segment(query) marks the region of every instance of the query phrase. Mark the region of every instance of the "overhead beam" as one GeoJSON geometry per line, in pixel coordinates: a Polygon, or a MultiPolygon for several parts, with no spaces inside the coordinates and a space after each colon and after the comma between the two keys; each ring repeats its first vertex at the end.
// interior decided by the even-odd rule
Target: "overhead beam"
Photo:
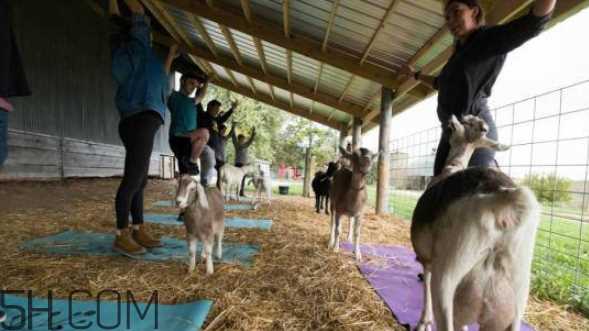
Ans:
{"type": "Polygon", "coordinates": [[[351,77],[345,87],[339,99],[337,100],[341,103],[344,99],[350,88],[356,76],[351,76],[351,77]]]}
{"type": "Polygon", "coordinates": [[[243,64],[243,60],[240,53],[232,34],[228,28],[223,25],[219,25],[220,28],[229,46],[231,52],[234,57],[234,58],[238,65],[242,66],[243,64]]]}
{"type": "Polygon", "coordinates": [[[261,39],[290,50],[349,72],[392,88],[396,88],[399,84],[394,73],[379,66],[368,63],[358,66],[359,58],[335,49],[330,49],[325,52],[322,51],[322,44],[308,37],[290,34],[290,38],[284,37],[283,27],[258,16],[254,21],[249,6],[243,6],[244,3],[249,4],[249,0],[242,0],[242,8],[246,17],[235,13],[231,8],[223,8],[209,7],[201,0],[159,0],[175,7],[227,26],[231,28],[261,39]],[[246,18],[250,17],[249,22],[246,18]]]}
{"type": "Polygon", "coordinates": [[[210,36],[208,32],[202,23],[199,17],[197,17],[193,15],[189,15],[193,24],[193,25],[199,33],[207,46],[212,53],[216,56],[218,56],[218,53],[214,42],[210,36]]]}
{"type": "Polygon", "coordinates": [[[292,107],[286,103],[276,100],[272,100],[272,98],[261,93],[253,95],[248,89],[241,86],[237,87],[226,81],[222,80],[214,80],[212,83],[218,86],[242,95],[259,101],[271,106],[281,109],[290,113],[324,125],[337,130],[341,130],[343,126],[339,123],[330,123],[327,118],[315,113],[311,115],[308,111],[292,107]]]}
{"type": "MultiPolygon", "coordinates": [[[[295,83],[290,84],[282,78],[274,76],[270,74],[265,74],[256,68],[244,64],[243,66],[236,65],[232,59],[222,55],[216,57],[207,50],[202,48],[192,47],[183,43],[179,45],[187,52],[197,57],[227,68],[263,82],[267,83],[285,90],[290,91],[307,98],[348,113],[354,116],[363,116],[363,111],[361,106],[348,102],[339,102],[338,98],[327,94],[318,93],[316,95],[313,90],[304,85],[295,83]]],[[[154,40],[161,44],[168,45],[175,43],[171,38],[155,33],[154,40]]]]}
{"type": "Polygon", "coordinates": [[[394,11],[400,2],[399,0],[393,0],[385,12],[375,32],[372,36],[364,51],[361,59],[359,64],[364,64],[365,60],[367,59],[369,54],[371,50],[375,44],[380,32],[384,29],[386,22],[389,17],[394,11]]]}
{"type": "Polygon", "coordinates": [[[325,33],[322,44],[321,49],[324,53],[326,51],[330,34],[340,2],[340,0],[335,0],[332,5],[332,9],[331,10],[330,15],[325,33]]]}

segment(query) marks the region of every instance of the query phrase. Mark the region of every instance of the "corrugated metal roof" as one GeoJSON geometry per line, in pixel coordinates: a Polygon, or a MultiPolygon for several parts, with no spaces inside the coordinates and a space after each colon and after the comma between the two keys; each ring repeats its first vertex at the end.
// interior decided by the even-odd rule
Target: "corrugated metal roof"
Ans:
{"type": "MultiPolygon", "coordinates": [[[[353,63],[357,63],[357,68],[369,67],[383,77],[394,77],[399,67],[412,60],[418,68],[426,66],[452,45],[453,40],[447,33],[432,41],[444,24],[441,0],[290,0],[288,9],[289,29],[294,43],[314,43],[313,53],[288,51],[284,46],[288,44],[287,38],[277,44],[269,40],[260,40],[269,76],[268,80],[282,86],[272,88],[276,97],[282,104],[291,104],[290,92],[284,89],[289,75],[289,55],[291,53],[292,83],[302,95],[294,94],[294,108],[308,110],[325,117],[325,121],[336,127],[347,126],[352,117],[350,113],[363,114],[377,108],[379,103],[373,96],[379,92],[383,80],[359,71],[354,75],[348,70],[353,63]],[[318,54],[324,41],[327,49],[323,59],[318,54]],[[346,65],[339,63],[339,57],[345,57],[346,65]]],[[[226,24],[242,58],[245,73],[259,72],[258,78],[263,78],[261,58],[253,36],[245,31],[251,31],[224,18],[230,14],[233,19],[245,21],[241,0],[191,0],[192,7],[187,7],[186,1],[162,0],[143,0],[149,3],[156,3],[173,22],[159,22],[170,31],[173,37],[179,32],[188,38],[195,48],[209,50],[206,40],[209,36],[216,52],[225,58],[235,59],[230,44],[219,24],[226,24]],[[195,20],[203,25],[208,37],[202,36],[195,25],[195,20]],[[203,6],[210,2],[213,8],[203,6]]],[[[270,24],[268,28],[279,37],[284,36],[283,25],[283,0],[249,0],[254,25],[261,20],[270,24]]],[[[231,82],[231,78],[222,66],[214,64],[216,58],[208,58],[209,62],[219,78],[231,82]]],[[[270,89],[266,82],[254,79],[255,92],[270,96],[270,89]]],[[[251,90],[250,80],[237,71],[232,71],[239,86],[251,90]]],[[[409,95],[396,105],[409,104],[417,100],[415,96],[409,95]]],[[[499,1],[484,0],[483,4],[487,10],[499,1]]],[[[589,1],[583,1],[586,6],[589,1]]]]}

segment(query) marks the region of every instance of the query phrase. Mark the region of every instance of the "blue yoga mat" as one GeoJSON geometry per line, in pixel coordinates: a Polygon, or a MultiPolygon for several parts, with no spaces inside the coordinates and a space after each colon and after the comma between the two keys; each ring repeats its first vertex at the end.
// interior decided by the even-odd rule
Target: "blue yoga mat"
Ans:
{"type": "MultiPolygon", "coordinates": [[[[225,227],[229,228],[244,229],[253,229],[270,230],[272,224],[272,220],[257,220],[253,219],[233,218],[225,218],[225,227]]],[[[180,226],[184,224],[177,221],[177,215],[165,214],[148,214],[144,215],[145,222],[154,223],[168,225],[178,225],[180,226]]]]}
{"type": "MultiPolygon", "coordinates": [[[[97,303],[97,296],[87,300],[75,300],[51,299],[51,311],[48,311],[49,299],[5,294],[0,294],[0,308],[15,305],[9,309],[3,309],[7,315],[5,321],[0,324],[0,330],[60,330],[64,331],[83,330],[97,331],[108,330],[127,330],[142,331],[163,330],[186,331],[200,330],[211,308],[213,302],[209,300],[201,300],[183,304],[167,305],[157,303],[154,296],[149,303],[129,302],[126,293],[120,293],[122,302],[101,300],[97,303]],[[29,304],[36,310],[29,312],[29,304]]],[[[85,297],[84,293],[77,293],[72,297],[85,297]]],[[[106,292],[102,295],[107,296],[110,292],[106,292]]]]}
{"type": "MultiPolygon", "coordinates": [[[[21,247],[26,250],[47,254],[73,256],[87,255],[96,256],[119,256],[120,254],[112,250],[112,246],[114,239],[114,234],[92,233],[88,233],[72,231],[66,231],[58,234],[25,242],[21,247]]],[[[188,258],[188,250],[186,241],[167,237],[161,239],[164,246],[160,248],[149,249],[147,253],[138,257],[140,260],[157,261],[164,261],[173,260],[185,262],[188,258]]],[[[246,266],[252,266],[254,255],[259,252],[259,245],[223,243],[223,254],[222,263],[239,264],[246,266]]],[[[197,249],[199,253],[203,246],[199,243],[197,249]]]]}
{"type": "MultiPolygon", "coordinates": [[[[253,210],[253,205],[247,204],[227,204],[223,206],[226,211],[252,210],[253,210]]],[[[172,200],[162,200],[155,203],[154,202],[154,206],[159,207],[175,207],[175,202],[172,200]]]]}

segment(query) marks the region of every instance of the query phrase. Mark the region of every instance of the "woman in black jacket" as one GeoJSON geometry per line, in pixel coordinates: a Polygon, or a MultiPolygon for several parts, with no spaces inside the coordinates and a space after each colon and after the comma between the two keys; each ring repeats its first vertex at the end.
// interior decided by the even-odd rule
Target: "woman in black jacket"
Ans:
{"type": "MultiPolygon", "coordinates": [[[[422,74],[409,66],[401,68],[401,74],[409,75],[438,91],[438,102],[437,115],[442,124],[443,131],[437,150],[434,168],[434,176],[439,175],[444,166],[449,150],[449,132],[447,128],[447,121],[453,113],[459,118],[468,114],[480,116],[489,126],[488,138],[498,140],[497,130],[487,104],[493,86],[504,64],[507,54],[539,34],[547,23],[556,4],[556,0],[536,0],[529,13],[503,25],[491,26],[485,25],[484,12],[478,0],[448,0],[445,7],[446,24],[456,41],[454,52],[440,73],[437,77],[422,74]]],[[[475,151],[468,166],[482,166],[491,167],[496,165],[495,152],[487,149],[480,149],[475,151]]]]}

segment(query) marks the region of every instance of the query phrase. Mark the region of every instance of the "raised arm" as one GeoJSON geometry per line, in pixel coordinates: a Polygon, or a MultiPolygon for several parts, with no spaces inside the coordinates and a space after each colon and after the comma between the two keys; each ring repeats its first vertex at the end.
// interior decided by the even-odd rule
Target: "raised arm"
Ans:
{"type": "Polygon", "coordinates": [[[179,45],[175,44],[170,47],[167,58],[165,64],[165,70],[168,75],[171,73],[171,69],[174,59],[178,57],[178,46],[179,45]]]}
{"type": "Polygon", "coordinates": [[[399,75],[401,75],[421,82],[429,87],[437,90],[437,86],[436,81],[437,77],[429,75],[422,74],[421,71],[416,71],[412,66],[408,65],[403,65],[399,71],[399,75]]]}
{"type": "Polygon", "coordinates": [[[256,132],[255,128],[253,128],[251,136],[249,140],[244,144],[246,146],[244,147],[248,147],[253,143],[256,133],[256,132]]]}
{"type": "Polygon", "coordinates": [[[139,42],[142,47],[150,47],[150,34],[151,30],[149,18],[145,14],[144,8],[139,1],[135,0],[125,0],[125,2],[133,14],[132,19],[132,26],[130,32],[131,37],[139,42]]]}
{"type": "Polygon", "coordinates": [[[208,78],[205,78],[205,82],[203,83],[202,87],[200,87],[196,93],[196,94],[194,99],[196,104],[197,104],[201,103],[205,96],[208,88],[208,78]]]}
{"type": "Polygon", "coordinates": [[[235,128],[235,123],[233,123],[232,127],[231,136],[232,142],[235,147],[238,147],[239,145],[236,134],[235,133],[234,126],[235,128]]]}
{"type": "Polygon", "coordinates": [[[221,123],[221,124],[226,122],[234,112],[235,111],[238,104],[235,100],[234,102],[231,103],[231,107],[229,110],[219,117],[219,123],[221,123]]]}

